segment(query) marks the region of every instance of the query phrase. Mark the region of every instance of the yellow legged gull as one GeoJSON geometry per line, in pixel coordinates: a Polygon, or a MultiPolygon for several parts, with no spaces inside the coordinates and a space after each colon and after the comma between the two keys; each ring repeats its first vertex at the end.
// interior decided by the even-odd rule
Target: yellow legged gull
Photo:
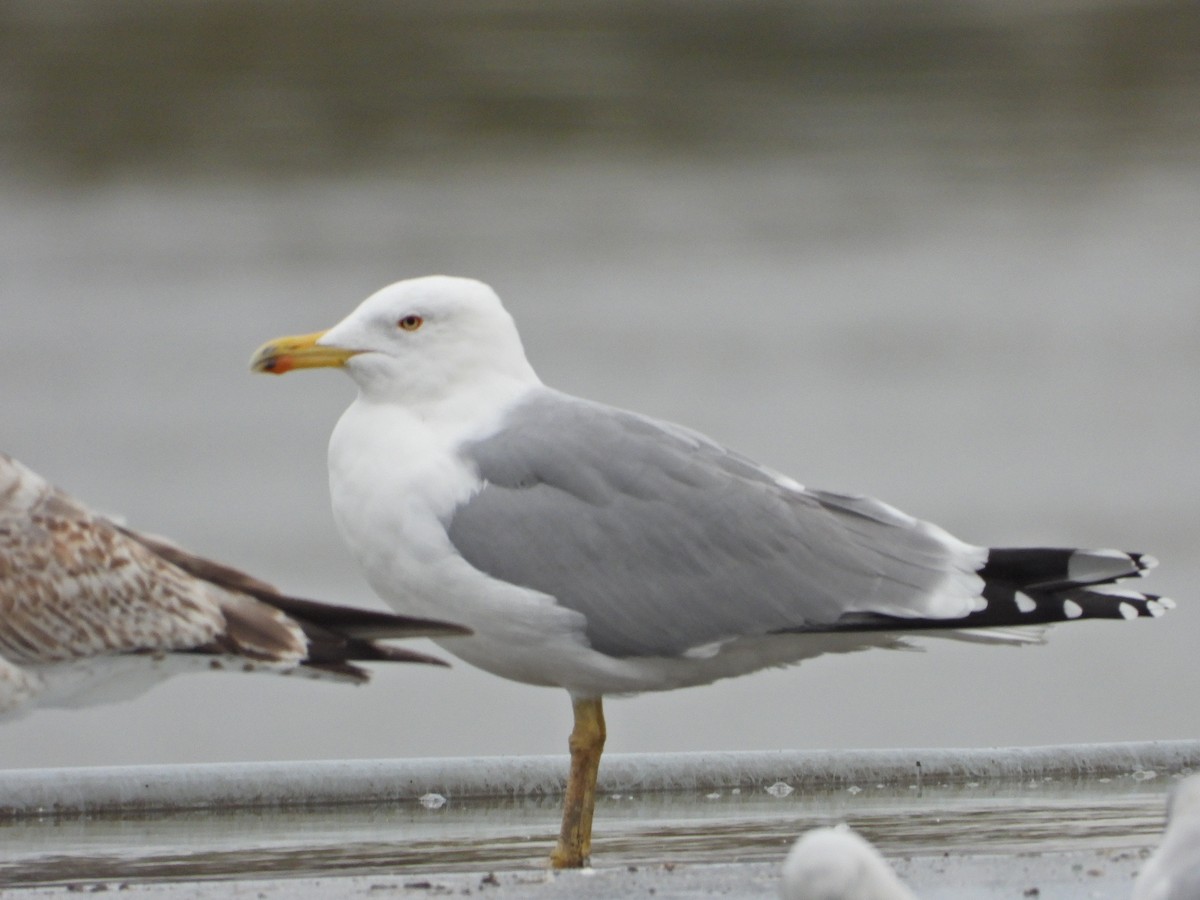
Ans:
{"type": "Polygon", "coordinates": [[[294,673],[358,684],[370,676],[356,661],[443,663],[436,658],[376,642],[388,638],[463,634],[468,630],[441,622],[292,598],[237,570],[191,554],[160,537],[136,532],[92,511],[9,456],[0,453],[0,718],[11,718],[42,706],[79,706],[135,696],[172,673],[213,669],[294,673]]]}
{"type": "Polygon", "coordinates": [[[379,291],[328,332],[272,340],[256,351],[251,368],[279,374],[298,368],[344,367],[360,391],[335,428],[329,446],[329,476],[335,522],[376,592],[398,611],[459,621],[475,632],[445,646],[460,658],[505,678],[569,690],[575,715],[567,793],[555,866],[583,866],[589,854],[596,771],[605,738],[602,696],[679,688],[835,652],[899,646],[916,633],[1011,643],[1038,639],[1010,628],[1080,618],[1131,618],[1161,614],[1169,601],[1110,585],[1152,566],[1152,558],[1110,550],[994,549],[972,546],[874,499],[809,489],[685,428],[570,396],[542,385],[528,362],[513,321],[489,286],[470,279],[436,276],[399,282],[379,291]]]}

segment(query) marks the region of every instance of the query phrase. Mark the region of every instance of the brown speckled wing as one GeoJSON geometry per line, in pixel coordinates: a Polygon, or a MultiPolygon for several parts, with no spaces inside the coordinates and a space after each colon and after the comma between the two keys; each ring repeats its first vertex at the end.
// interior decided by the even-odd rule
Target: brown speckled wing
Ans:
{"type": "Polygon", "coordinates": [[[434,657],[376,642],[387,638],[465,634],[470,631],[452,624],[294,598],[239,570],[190,553],[164,538],[135,531],[95,513],[12,458],[0,453],[0,667],[0,711],[30,685],[17,689],[21,665],[58,663],[98,656],[192,652],[232,657],[286,671],[300,665],[313,674],[353,681],[367,681],[367,673],[353,661],[443,663],[434,657]]]}
{"type": "Polygon", "coordinates": [[[200,649],[299,662],[305,654],[306,644],[296,625],[276,611],[213,586],[186,573],[12,459],[0,455],[0,653],[13,662],[53,662],[103,654],[176,651],[200,649]]]}

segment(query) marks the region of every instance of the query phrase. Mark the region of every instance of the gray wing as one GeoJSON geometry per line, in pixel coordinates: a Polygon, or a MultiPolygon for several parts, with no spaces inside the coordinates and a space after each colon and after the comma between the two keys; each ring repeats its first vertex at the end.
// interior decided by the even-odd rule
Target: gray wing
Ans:
{"type": "Polygon", "coordinates": [[[973,573],[984,561],[983,552],[874,500],[806,490],[694,433],[641,416],[546,390],[511,410],[500,433],[461,448],[485,484],[478,493],[455,511],[447,526],[451,542],[469,563],[493,577],[545,592],[587,618],[586,634],[594,649],[613,656],[676,655],[734,637],[830,626],[848,612],[942,618],[969,613],[983,584],[973,573]]]}

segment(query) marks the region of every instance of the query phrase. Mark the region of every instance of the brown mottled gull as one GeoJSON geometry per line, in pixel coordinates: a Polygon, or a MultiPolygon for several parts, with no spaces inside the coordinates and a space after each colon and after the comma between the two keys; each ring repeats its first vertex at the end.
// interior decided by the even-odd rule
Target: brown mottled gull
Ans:
{"type": "Polygon", "coordinates": [[[164,539],[136,532],[92,511],[8,455],[0,454],[0,717],[10,717],[40,706],[77,706],[134,696],[173,673],[220,668],[302,674],[354,683],[365,682],[370,675],[356,662],[375,661],[444,664],[434,657],[379,643],[379,639],[464,634],[469,630],[442,622],[332,605],[285,596],[271,586],[236,570],[188,553],[164,539]]]}

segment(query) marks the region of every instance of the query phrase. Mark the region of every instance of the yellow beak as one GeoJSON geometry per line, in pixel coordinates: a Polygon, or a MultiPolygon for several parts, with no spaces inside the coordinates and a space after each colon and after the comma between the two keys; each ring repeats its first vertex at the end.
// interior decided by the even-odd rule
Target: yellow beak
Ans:
{"type": "Polygon", "coordinates": [[[317,342],[326,332],[318,332],[310,334],[277,338],[262,345],[251,358],[250,367],[253,371],[274,374],[283,374],[294,369],[326,367],[342,367],[348,359],[362,351],[317,345],[317,342]]]}

